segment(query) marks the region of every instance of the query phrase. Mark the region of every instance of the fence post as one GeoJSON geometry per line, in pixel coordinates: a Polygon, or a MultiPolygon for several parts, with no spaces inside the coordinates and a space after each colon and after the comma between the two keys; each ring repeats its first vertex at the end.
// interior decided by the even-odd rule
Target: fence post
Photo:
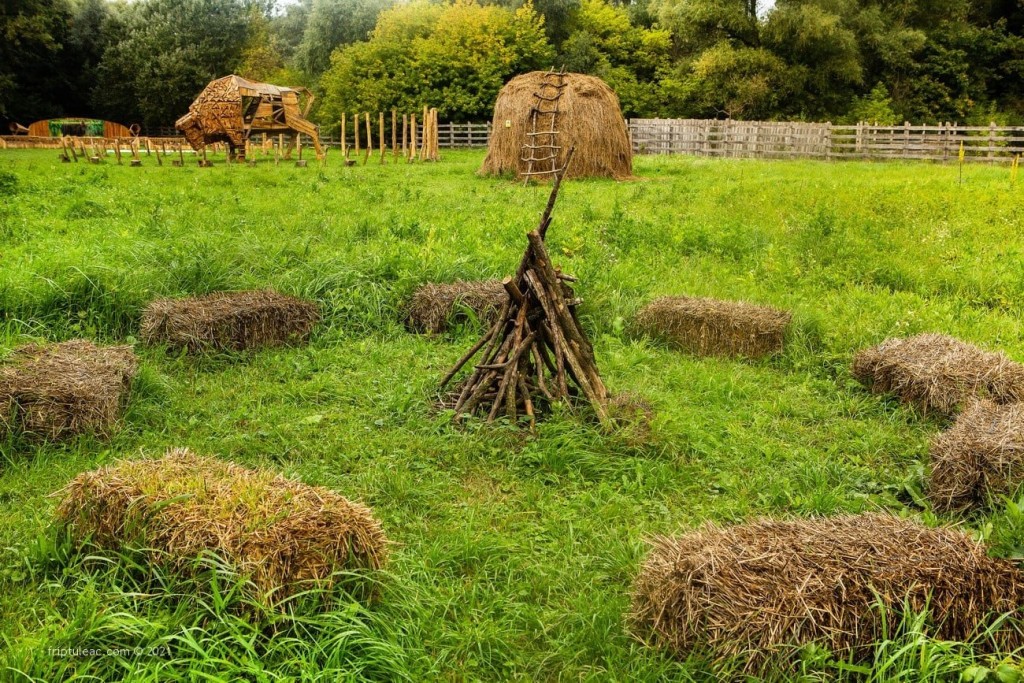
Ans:
{"type": "Polygon", "coordinates": [[[987,158],[990,163],[994,160],[995,156],[996,126],[995,122],[990,122],[988,141],[988,149],[987,158]]]}

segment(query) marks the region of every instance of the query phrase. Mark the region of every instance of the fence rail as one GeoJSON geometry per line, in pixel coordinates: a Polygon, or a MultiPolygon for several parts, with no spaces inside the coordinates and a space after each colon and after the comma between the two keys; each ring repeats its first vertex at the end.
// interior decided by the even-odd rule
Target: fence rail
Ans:
{"type": "Polygon", "coordinates": [[[957,160],[962,144],[965,160],[993,163],[1024,153],[1024,127],[962,126],[956,124],[880,126],[863,123],[852,125],[834,125],[827,123],[772,122],[677,119],[630,119],[628,123],[634,151],[641,154],[688,154],[712,157],[738,157],[885,160],[899,159],[943,161],[957,160]]]}

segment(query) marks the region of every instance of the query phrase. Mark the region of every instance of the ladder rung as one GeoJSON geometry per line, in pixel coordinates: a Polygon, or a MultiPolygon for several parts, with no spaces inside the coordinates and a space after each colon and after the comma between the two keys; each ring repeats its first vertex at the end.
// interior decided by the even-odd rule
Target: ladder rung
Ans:
{"type": "Polygon", "coordinates": [[[558,170],[550,170],[546,171],[526,172],[522,175],[528,176],[543,175],[555,174],[558,173],[558,170]]]}
{"type": "Polygon", "coordinates": [[[553,131],[531,132],[527,132],[526,135],[531,137],[534,136],[553,135],[558,134],[560,131],[551,130],[553,131]]]}
{"type": "Polygon", "coordinates": [[[524,162],[536,162],[549,161],[557,158],[557,155],[552,155],[547,157],[533,158],[527,158],[521,157],[520,160],[524,162]]]}
{"type": "Polygon", "coordinates": [[[547,150],[556,149],[562,149],[562,146],[552,145],[525,145],[524,143],[523,148],[526,149],[543,149],[547,150]]]}

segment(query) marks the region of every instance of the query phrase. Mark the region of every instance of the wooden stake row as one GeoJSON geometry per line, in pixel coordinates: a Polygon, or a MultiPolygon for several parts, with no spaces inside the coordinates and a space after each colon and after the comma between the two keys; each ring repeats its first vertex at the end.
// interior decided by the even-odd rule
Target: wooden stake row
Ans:
{"type": "MultiPolygon", "coordinates": [[[[391,109],[390,132],[392,157],[396,161],[403,157],[410,163],[418,159],[424,161],[435,161],[440,160],[438,136],[438,115],[436,107],[432,109],[424,106],[422,118],[418,122],[416,114],[402,115],[400,125],[397,110],[391,109]],[[420,124],[423,128],[421,136],[418,129],[420,124]],[[399,128],[401,129],[399,146],[399,128]]],[[[352,164],[362,156],[364,166],[373,154],[374,144],[370,113],[351,115],[353,147],[349,147],[349,115],[342,113],[340,123],[340,136],[342,153],[348,164],[352,164]],[[354,151],[355,160],[350,159],[354,151]]],[[[379,152],[381,165],[386,162],[387,150],[386,118],[384,112],[378,112],[377,148],[379,152]]]]}
{"type": "Polygon", "coordinates": [[[528,246],[515,276],[503,281],[508,296],[494,325],[442,378],[439,389],[443,392],[456,375],[482,350],[482,357],[469,374],[443,402],[455,410],[455,422],[461,422],[466,415],[485,414],[487,422],[493,422],[501,413],[513,420],[525,417],[533,430],[538,410],[546,404],[580,398],[588,402],[602,424],[609,421],[607,409],[608,393],[598,371],[593,349],[577,319],[576,308],[580,302],[568,283],[576,281],[553,266],[544,241],[562,179],[575,151],[570,149],[564,166],[559,170],[539,225],[527,235],[528,246]]]}

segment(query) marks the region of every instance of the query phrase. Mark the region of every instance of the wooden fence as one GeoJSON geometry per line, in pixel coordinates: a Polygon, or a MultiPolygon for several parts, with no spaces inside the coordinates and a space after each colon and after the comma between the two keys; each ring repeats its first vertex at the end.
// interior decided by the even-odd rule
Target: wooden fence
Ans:
{"type": "Polygon", "coordinates": [[[668,154],[677,153],[714,157],[801,158],[817,159],[910,160],[956,161],[962,144],[965,160],[989,163],[1003,161],[1024,152],[1024,128],[995,126],[961,126],[956,124],[880,126],[863,123],[852,125],[834,125],[827,123],[763,122],[721,120],[661,119],[630,119],[628,123],[634,151],[641,154],[668,154]]]}
{"type": "MultiPolygon", "coordinates": [[[[726,157],[891,160],[924,160],[956,162],[962,143],[966,160],[991,163],[1004,161],[1024,152],[1024,128],[995,126],[961,126],[956,124],[881,126],[864,123],[853,125],[835,125],[824,123],[675,119],[629,119],[627,123],[634,151],[639,154],[686,154],[711,157],[726,157]]],[[[447,149],[487,147],[492,127],[489,123],[439,123],[438,128],[438,147],[447,149]]],[[[44,146],[56,148],[61,146],[59,138],[29,138],[25,136],[7,136],[0,139],[0,147],[44,146]]],[[[324,145],[339,147],[339,138],[335,135],[322,137],[324,145]]],[[[417,139],[422,140],[422,126],[418,125],[417,139]]],[[[388,133],[385,140],[389,147],[391,141],[388,133]]],[[[171,133],[163,130],[147,132],[171,133]]]]}

